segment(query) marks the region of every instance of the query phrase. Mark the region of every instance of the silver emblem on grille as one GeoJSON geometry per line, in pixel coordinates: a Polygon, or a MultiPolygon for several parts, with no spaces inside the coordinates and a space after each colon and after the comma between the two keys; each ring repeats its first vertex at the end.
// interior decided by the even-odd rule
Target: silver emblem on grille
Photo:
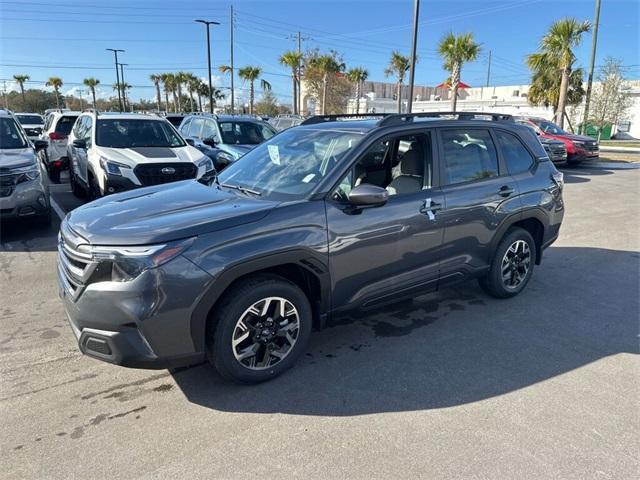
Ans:
{"type": "Polygon", "coordinates": [[[175,173],[175,168],[171,167],[165,167],[161,169],[161,173],[167,175],[171,175],[175,173]]]}

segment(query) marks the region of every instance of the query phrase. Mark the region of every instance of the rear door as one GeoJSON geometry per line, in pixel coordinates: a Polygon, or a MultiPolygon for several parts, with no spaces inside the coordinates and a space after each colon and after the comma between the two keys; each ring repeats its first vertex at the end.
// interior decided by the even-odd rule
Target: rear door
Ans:
{"type": "Polygon", "coordinates": [[[519,210],[518,184],[499,160],[495,139],[490,128],[459,127],[438,129],[440,176],[445,205],[440,215],[444,226],[444,237],[440,267],[442,284],[458,280],[469,274],[480,271],[488,265],[491,259],[494,235],[504,219],[519,210]]]}

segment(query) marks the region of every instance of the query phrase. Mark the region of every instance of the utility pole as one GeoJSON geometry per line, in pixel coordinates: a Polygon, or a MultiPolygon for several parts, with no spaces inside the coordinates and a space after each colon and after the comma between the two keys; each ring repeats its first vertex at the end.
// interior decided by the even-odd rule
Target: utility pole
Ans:
{"type": "Polygon", "coordinates": [[[415,73],[416,55],[418,31],[419,13],[420,0],[414,0],[414,19],[412,43],[411,63],[410,70],[409,90],[408,94],[407,113],[412,113],[413,95],[414,89],[415,73]]]}
{"type": "Polygon", "coordinates": [[[487,77],[486,81],[486,85],[488,88],[490,84],[491,64],[492,56],[492,52],[493,51],[489,50],[488,58],[487,77]]]}
{"type": "Polygon", "coordinates": [[[208,63],[208,71],[209,103],[209,109],[211,114],[213,114],[213,90],[211,76],[212,78],[211,61],[210,34],[210,25],[220,25],[219,22],[197,19],[195,22],[204,24],[206,27],[207,49],[208,63]]]}
{"type": "Polygon", "coordinates": [[[6,81],[3,81],[3,95],[4,99],[5,109],[8,110],[8,99],[7,94],[6,81]]]}
{"type": "Polygon", "coordinates": [[[585,134],[589,112],[590,100],[592,89],[593,77],[597,44],[601,0],[596,0],[594,19],[594,28],[593,32],[590,64],[585,101],[585,105],[582,125],[581,128],[581,133],[585,134]]]}
{"type": "Polygon", "coordinates": [[[125,85],[124,72],[123,67],[129,64],[125,64],[121,63],[119,64],[120,68],[120,73],[121,83],[120,87],[122,90],[122,96],[124,108],[125,111],[127,106],[127,101],[125,85]]]}
{"type": "MultiPolygon", "coordinates": [[[[297,78],[296,82],[298,99],[294,99],[294,101],[298,107],[298,113],[302,115],[303,108],[302,103],[301,82],[302,84],[302,65],[299,63],[296,69],[296,74],[297,78]]],[[[304,37],[299,30],[295,35],[290,35],[285,38],[287,38],[296,41],[297,45],[297,51],[300,55],[302,52],[301,48],[303,40],[307,40],[311,37],[304,37]]]]}
{"type": "Polygon", "coordinates": [[[235,112],[234,81],[235,74],[234,67],[234,13],[233,4],[230,7],[230,51],[231,83],[231,114],[233,115],[235,112]]]}
{"type": "Polygon", "coordinates": [[[118,93],[118,94],[119,109],[121,113],[123,111],[123,107],[122,102],[120,91],[120,80],[118,64],[118,52],[125,52],[125,50],[119,49],[114,49],[108,48],[107,51],[113,51],[114,53],[115,59],[116,81],[118,93]]]}

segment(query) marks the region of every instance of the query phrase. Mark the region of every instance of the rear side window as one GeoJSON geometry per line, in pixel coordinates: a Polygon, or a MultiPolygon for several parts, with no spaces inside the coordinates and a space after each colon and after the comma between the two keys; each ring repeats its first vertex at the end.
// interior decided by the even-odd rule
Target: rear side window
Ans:
{"type": "Polygon", "coordinates": [[[189,131],[188,136],[196,138],[200,138],[200,136],[202,128],[204,121],[202,118],[196,118],[191,121],[191,123],[189,127],[189,131]]]}
{"type": "Polygon", "coordinates": [[[499,176],[498,162],[496,150],[490,134],[488,130],[444,129],[441,133],[446,184],[455,184],[499,176]]]}
{"type": "Polygon", "coordinates": [[[69,135],[78,117],[76,116],[63,116],[59,118],[59,119],[55,127],[55,132],[67,135],[69,135]]]}
{"type": "Polygon", "coordinates": [[[502,131],[495,131],[496,135],[505,161],[510,174],[515,174],[524,172],[530,169],[533,164],[534,160],[532,156],[529,152],[515,135],[502,131]]]}
{"type": "Polygon", "coordinates": [[[213,139],[217,143],[219,143],[219,139],[217,133],[215,122],[211,120],[205,120],[204,125],[202,132],[202,139],[213,139]]]}
{"type": "Polygon", "coordinates": [[[180,125],[179,130],[182,135],[187,136],[188,136],[189,127],[191,123],[192,120],[191,119],[187,119],[180,125]]]}

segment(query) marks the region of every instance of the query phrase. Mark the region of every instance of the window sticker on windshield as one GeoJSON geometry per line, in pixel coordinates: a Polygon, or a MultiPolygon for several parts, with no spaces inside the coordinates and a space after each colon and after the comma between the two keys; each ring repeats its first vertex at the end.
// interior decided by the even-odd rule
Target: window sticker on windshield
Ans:
{"type": "Polygon", "coordinates": [[[310,173],[302,179],[302,182],[305,183],[309,183],[315,176],[315,174],[314,173],[310,173]]]}
{"type": "Polygon", "coordinates": [[[281,164],[280,160],[279,149],[277,145],[268,145],[268,152],[271,160],[275,165],[279,165],[281,164]]]}

